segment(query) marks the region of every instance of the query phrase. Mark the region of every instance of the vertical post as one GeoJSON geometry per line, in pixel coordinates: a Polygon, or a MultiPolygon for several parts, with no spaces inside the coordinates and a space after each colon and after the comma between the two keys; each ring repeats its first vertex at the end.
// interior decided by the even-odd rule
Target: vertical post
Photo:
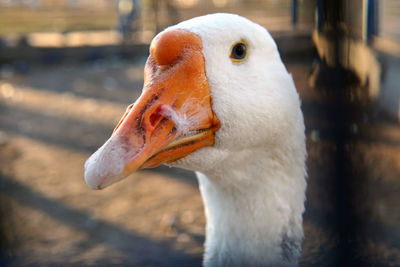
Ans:
{"type": "Polygon", "coordinates": [[[317,0],[316,5],[316,22],[317,30],[319,31],[321,30],[322,20],[323,1],[321,0],[317,0]]]}
{"type": "Polygon", "coordinates": [[[377,34],[377,8],[376,1],[374,0],[368,0],[367,7],[367,25],[366,40],[369,41],[371,40],[372,36],[377,34]]]}
{"type": "Polygon", "coordinates": [[[298,15],[298,1],[296,0],[292,0],[291,19],[292,17],[292,25],[295,26],[297,25],[298,15]]]}
{"type": "Polygon", "coordinates": [[[370,41],[373,36],[377,34],[377,15],[376,17],[377,12],[377,8],[376,1],[374,0],[364,0],[363,3],[363,40],[366,42],[370,41]]]}

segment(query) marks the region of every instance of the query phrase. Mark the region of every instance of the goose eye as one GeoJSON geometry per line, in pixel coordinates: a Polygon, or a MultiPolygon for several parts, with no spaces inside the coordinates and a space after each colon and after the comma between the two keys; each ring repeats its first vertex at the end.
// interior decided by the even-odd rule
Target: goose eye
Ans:
{"type": "Polygon", "coordinates": [[[237,42],[239,43],[234,44],[232,48],[230,58],[231,56],[232,61],[237,62],[243,61],[246,58],[247,54],[247,47],[246,43],[242,42],[237,42]]]}

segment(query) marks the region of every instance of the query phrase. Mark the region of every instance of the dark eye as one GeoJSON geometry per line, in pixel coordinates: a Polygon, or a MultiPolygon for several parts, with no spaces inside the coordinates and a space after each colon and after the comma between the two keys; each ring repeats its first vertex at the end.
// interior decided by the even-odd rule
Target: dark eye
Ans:
{"type": "Polygon", "coordinates": [[[239,62],[245,59],[247,54],[247,45],[243,42],[237,42],[232,48],[231,54],[230,56],[233,61],[239,62]]]}

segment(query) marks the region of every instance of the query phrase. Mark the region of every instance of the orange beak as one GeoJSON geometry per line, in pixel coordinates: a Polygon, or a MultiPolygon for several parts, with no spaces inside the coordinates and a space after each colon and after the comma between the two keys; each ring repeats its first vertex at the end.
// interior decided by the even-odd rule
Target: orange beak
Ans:
{"type": "Polygon", "coordinates": [[[165,163],[172,162],[184,157],[200,148],[213,145],[215,132],[219,129],[220,123],[212,109],[209,86],[205,72],[205,61],[201,50],[202,44],[201,39],[195,34],[181,29],[171,29],[164,32],[155,37],[151,44],[149,57],[145,67],[145,76],[143,92],[134,104],[130,105],[108,141],[85,162],[85,179],[88,186],[98,189],[103,188],[125,177],[135,170],[155,167],[165,163]]]}

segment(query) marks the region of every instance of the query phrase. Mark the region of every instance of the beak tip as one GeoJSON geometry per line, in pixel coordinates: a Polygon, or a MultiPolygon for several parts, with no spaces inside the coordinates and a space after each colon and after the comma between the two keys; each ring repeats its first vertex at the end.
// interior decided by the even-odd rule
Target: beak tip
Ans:
{"type": "Polygon", "coordinates": [[[101,172],[101,170],[97,169],[97,164],[93,164],[92,166],[90,162],[85,164],[85,169],[84,178],[86,185],[90,188],[94,190],[99,190],[103,189],[117,181],[121,180],[124,176],[122,172],[115,173],[109,172],[101,172]]]}
{"type": "Polygon", "coordinates": [[[126,163],[126,156],[122,147],[123,147],[118,141],[114,139],[110,139],[100,148],[91,156],[87,160],[84,165],[84,179],[86,184],[89,188],[97,190],[102,189],[115,182],[123,178],[124,174],[123,170],[126,163]]]}
{"type": "Polygon", "coordinates": [[[89,165],[87,160],[85,164],[85,169],[84,178],[86,185],[90,188],[96,190],[101,189],[99,182],[102,178],[95,175],[94,175],[93,171],[89,170],[91,169],[87,167],[89,165]]]}

